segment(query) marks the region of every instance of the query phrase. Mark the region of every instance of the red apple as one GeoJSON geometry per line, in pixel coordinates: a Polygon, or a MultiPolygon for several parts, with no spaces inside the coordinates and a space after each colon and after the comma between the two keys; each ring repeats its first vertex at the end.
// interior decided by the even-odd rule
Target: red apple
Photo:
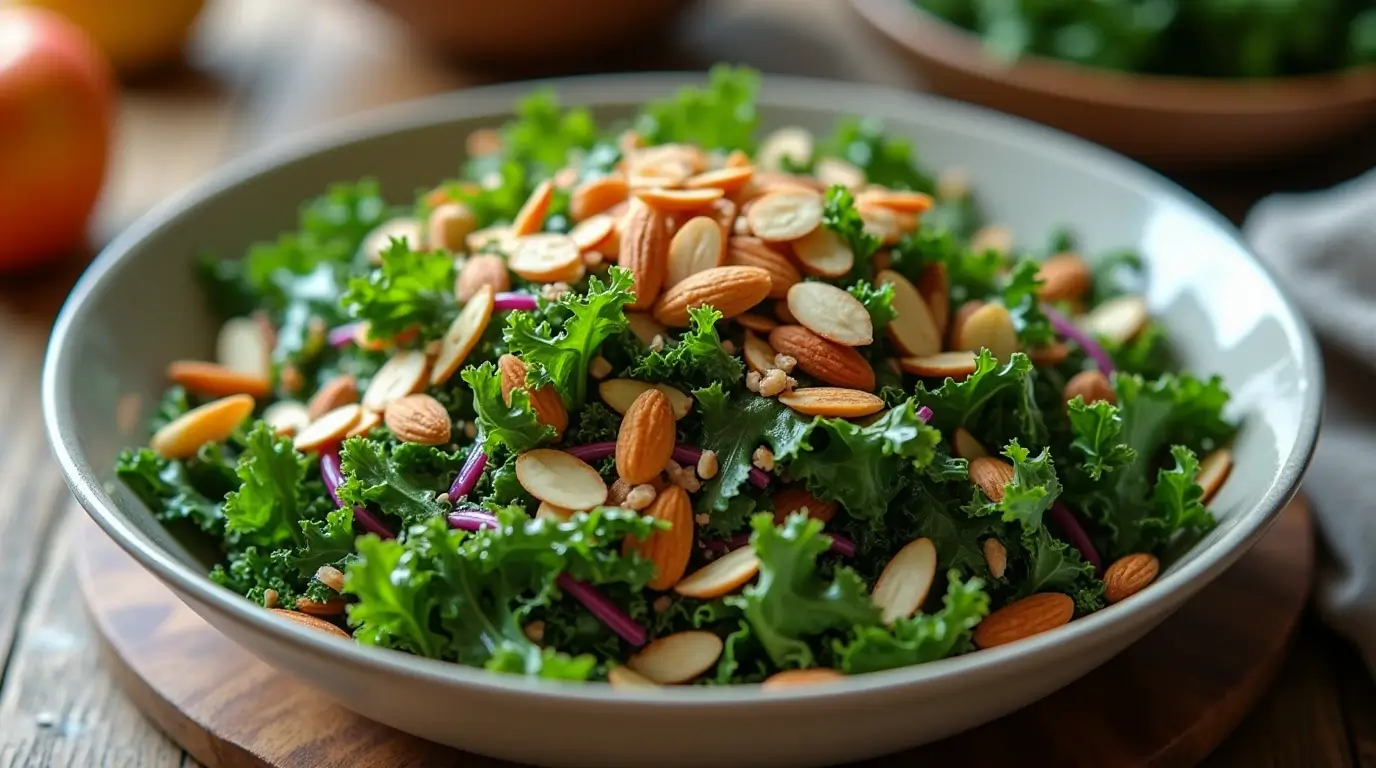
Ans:
{"type": "Polygon", "coordinates": [[[55,13],[34,8],[0,7],[0,273],[34,266],[83,245],[87,224],[105,178],[110,144],[114,82],[110,64],[82,31],[55,13]]]}

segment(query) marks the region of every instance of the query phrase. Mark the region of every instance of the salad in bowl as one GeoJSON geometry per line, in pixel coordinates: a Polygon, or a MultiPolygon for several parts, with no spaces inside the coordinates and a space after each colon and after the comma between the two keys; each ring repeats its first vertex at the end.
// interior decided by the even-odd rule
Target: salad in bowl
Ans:
{"type": "Polygon", "coordinates": [[[759,137],[753,71],[720,66],[706,84],[645,104],[633,121],[603,125],[542,89],[523,99],[512,122],[462,137],[468,158],[460,173],[402,201],[384,200],[371,179],[342,183],[301,205],[298,228],[231,258],[207,253],[196,266],[209,305],[222,321],[214,360],[175,360],[146,447],[122,452],[116,475],[174,531],[215,546],[214,581],[283,618],[358,642],[509,674],[627,686],[820,683],[1014,643],[1132,597],[1214,525],[1206,506],[1232,467],[1222,381],[1174,371],[1168,341],[1138,295],[1141,262],[1130,252],[1083,258],[1066,230],[1030,250],[981,217],[977,195],[953,168],[935,176],[876,120],[845,119],[826,137],[787,127],[759,137]]]}

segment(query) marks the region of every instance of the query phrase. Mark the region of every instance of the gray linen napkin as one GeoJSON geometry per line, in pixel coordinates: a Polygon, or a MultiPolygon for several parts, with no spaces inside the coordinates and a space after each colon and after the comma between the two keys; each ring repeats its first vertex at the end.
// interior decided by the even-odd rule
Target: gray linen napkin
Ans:
{"type": "Polygon", "coordinates": [[[1369,667],[1376,675],[1376,495],[1366,483],[1376,465],[1376,399],[1372,396],[1376,365],[1376,170],[1357,179],[1323,192],[1275,195],[1261,201],[1249,214],[1242,229],[1246,238],[1298,301],[1325,347],[1325,367],[1328,380],[1326,410],[1316,454],[1303,484],[1332,560],[1320,562],[1316,598],[1324,620],[1359,646],[1369,667]]]}

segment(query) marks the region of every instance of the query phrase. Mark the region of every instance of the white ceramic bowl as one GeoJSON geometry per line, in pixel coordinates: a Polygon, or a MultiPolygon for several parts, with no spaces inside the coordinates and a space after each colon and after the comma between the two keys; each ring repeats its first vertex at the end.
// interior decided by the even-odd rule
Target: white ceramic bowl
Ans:
{"type": "MultiPolygon", "coordinates": [[[[1322,391],[1318,349],[1294,307],[1224,219],[1179,188],[1128,160],[1047,128],[943,100],[861,85],[767,77],[760,102],[766,128],[795,123],[824,133],[841,114],[874,114],[886,120],[890,131],[914,138],[924,165],[965,167],[992,217],[1034,242],[1062,222],[1077,228],[1090,255],[1121,246],[1140,248],[1150,265],[1149,305],[1167,327],[1186,367],[1201,374],[1220,373],[1236,397],[1233,412],[1243,423],[1235,448],[1236,468],[1213,505],[1221,525],[1135,598],[1023,642],[929,664],[849,679],[833,686],[765,694],[756,686],[620,692],[605,686],[543,683],[361,646],[286,623],[214,584],[134,497],[113,481],[111,467],[120,448],[145,442],[145,419],[162,389],[164,365],[174,358],[204,356],[212,346],[214,325],[192,280],[190,262],[206,246],[228,254],[292,226],[299,203],[334,181],[376,174],[391,198],[403,200],[458,165],[464,135],[475,127],[500,123],[529,83],[472,90],[385,110],[298,143],[237,162],[138,222],[108,247],[79,282],[56,324],[42,383],[47,430],[72,490],[97,523],[204,618],[257,655],[369,717],[425,738],[493,756],[548,765],[614,766],[720,764],[803,766],[863,758],[927,742],[999,717],[1067,684],[1133,643],[1236,560],[1259,538],[1295,490],[1317,437],[1322,391]]],[[[589,105],[604,119],[628,116],[637,105],[697,77],[646,75],[572,79],[556,84],[567,103],[589,105]]]]}

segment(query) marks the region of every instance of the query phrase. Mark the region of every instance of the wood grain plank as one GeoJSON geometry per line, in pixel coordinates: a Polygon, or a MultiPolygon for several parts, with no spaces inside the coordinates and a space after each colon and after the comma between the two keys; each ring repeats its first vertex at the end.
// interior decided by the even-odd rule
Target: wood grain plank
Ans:
{"type": "Polygon", "coordinates": [[[1376,684],[1358,649],[1352,643],[1327,633],[1330,637],[1330,658],[1337,672],[1336,676],[1341,705],[1345,718],[1353,763],[1361,768],[1376,768],[1376,684]]]}
{"type": "MultiPolygon", "coordinates": [[[[183,764],[183,751],[155,729],[132,707],[103,667],[84,609],[74,570],[70,567],[71,537],[58,531],[48,552],[47,564],[33,594],[32,605],[15,648],[10,673],[0,699],[0,766],[11,768],[42,766],[99,766],[111,768],[177,768],[183,764]]],[[[84,514],[64,499],[63,523],[71,524],[84,514]]]]}

